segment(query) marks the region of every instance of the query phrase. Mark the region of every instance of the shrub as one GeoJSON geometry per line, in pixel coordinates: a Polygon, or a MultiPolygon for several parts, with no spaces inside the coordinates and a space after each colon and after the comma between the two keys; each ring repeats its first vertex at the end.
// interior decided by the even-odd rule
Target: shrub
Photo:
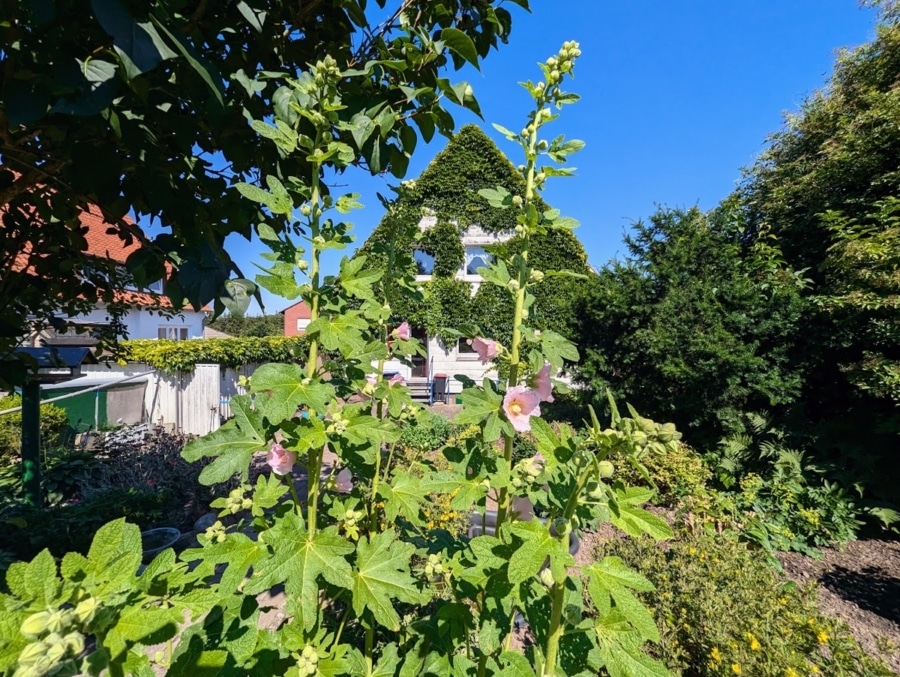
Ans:
{"type": "MultiPolygon", "coordinates": [[[[655,501],[657,505],[668,507],[676,507],[685,496],[697,495],[703,491],[712,474],[701,457],[688,445],[682,443],[661,453],[651,453],[645,456],[641,460],[658,492],[655,501]]],[[[644,476],[632,465],[621,463],[618,476],[625,484],[639,486],[651,486],[644,476]]]]}
{"type": "MultiPolygon", "coordinates": [[[[21,411],[0,416],[0,465],[4,465],[14,461],[21,451],[21,442],[22,420],[21,411]]],[[[65,410],[53,403],[40,405],[41,441],[43,446],[56,446],[68,429],[68,420],[65,410]]],[[[0,411],[21,406],[21,396],[14,394],[0,398],[0,411]]]]}
{"type": "Polygon", "coordinates": [[[450,437],[454,429],[454,425],[447,419],[442,416],[423,410],[418,416],[410,421],[404,428],[400,440],[400,445],[410,451],[424,453],[438,449],[444,445],[450,437]]]}
{"type": "Polygon", "coordinates": [[[655,651],[673,674],[699,677],[742,674],[763,677],[778,677],[816,674],[870,677],[894,674],[877,660],[868,656],[842,622],[818,613],[815,589],[786,582],[753,550],[730,536],[694,535],[681,531],[665,550],[648,539],[613,540],[598,547],[598,556],[618,556],[649,579],[657,589],[645,596],[660,630],[661,640],[655,651]]]}
{"type": "Polygon", "coordinates": [[[46,509],[40,509],[21,506],[5,511],[0,518],[0,551],[11,553],[19,560],[29,560],[46,548],[55,556],[62,557],[67,551],[87,552],[95,533],[103,524],[122,517],[144,529],[172,525],[171,519],[182,509],[171,492],[145,491],[132,488],[112,488],[93,494],[90,498],[46,509]]]}

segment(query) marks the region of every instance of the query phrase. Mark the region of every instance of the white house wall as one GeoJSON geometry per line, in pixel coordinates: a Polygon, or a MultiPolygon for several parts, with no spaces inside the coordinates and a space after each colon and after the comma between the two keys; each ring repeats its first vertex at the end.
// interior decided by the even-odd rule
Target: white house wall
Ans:
{"type": "MultiPolygon", "coordinates": [[[[188,339],[202,338],[205,313],[186,310],[179,315],[172,317],[166,317],[142,308],[133,308],[121,319],[127,330],[127,339],[157,339],[159,328],[164,327],[187,328],[188,339]]],[[[72,318],[76,323],[95,324],[106,324],[111,320],[105,308],[98,308],[88,313],[72,318]]]]}

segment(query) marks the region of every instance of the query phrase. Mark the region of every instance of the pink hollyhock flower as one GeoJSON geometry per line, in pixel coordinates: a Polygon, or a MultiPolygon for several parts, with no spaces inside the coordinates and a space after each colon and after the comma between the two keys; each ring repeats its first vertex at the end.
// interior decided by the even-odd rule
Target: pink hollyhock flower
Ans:
{"type": "Polygon", "coordinates": [[[336,475],[336,491],[343,493],[349,493],[353,490],[352,474],[349,468],[344,468],[336,475]]]}
{"type": "Polygon", "coordinates": [[[543,470],[546,460],[539,451],[531,459],[534,464],[539,470],[543,470]]]}
{"type": "Polygon", "coordinates": [[[403,340],[409,340],[411,335],[410,327],[407,322],[404,322],[393,331],[393,335],[397,338],[403,340]]]}
{"type": "Polygon", "coordinates": [[[495,358],[499,353],[499,349],[497,344],[495,341],[481,337],[476,337],[471,342],[472,347],[478,355],[482,364],[486,364],[495,358]]]}
{"type": "Polygon", "coordinates": [[[278,475],[286,475],[291,471],[296,459],[296,453],[285,449],[279,443],[272,441],[270,449],[267,455],[267,461],[273,472],[278,475]]]}
{"type": "Polygon", "coordinates": [[[539,372],[532,378],[532,386],[540,395],[541,401],[548,402],[553,402],[552,390],[553,386],[550,377],[550,373],[551,367],[550,363],[545,363],[539,372]]]}
{"type": "Polygon", "coordinates": [[[541,396],[537,391],[531,390],[523,386],[515,386],[507,390],[503,403],[503,410],[515,430],[519,432],[530,432],[530,416],[541,416],[540,408],[541,396]]]}
{"type": "Polygon", "coordinates": [[[377,383],[377,376],[374,374],[367,374],[365,378],[366,378],[366,380],[369,385],[374,387],[377,383]]]}
{"type": "Polygon", "coordinates": [[[392,387],[395,385],[405,386],[406,384],[405,380],[402,375],[398,374],[393,375],[389,382],[389,386],[392,387]]]}

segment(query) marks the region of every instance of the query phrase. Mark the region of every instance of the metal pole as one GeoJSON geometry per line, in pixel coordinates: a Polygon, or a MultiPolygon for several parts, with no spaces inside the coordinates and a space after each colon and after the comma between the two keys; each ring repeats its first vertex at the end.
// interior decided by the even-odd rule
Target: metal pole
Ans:
{"type": "Polygon", "coordinates": [[[28,379],[22,388],[22,432],[21,441],[23,496],[26,504],[35,507],[42,506],[40,459],[40,383],[36,380],[28,379]]]}

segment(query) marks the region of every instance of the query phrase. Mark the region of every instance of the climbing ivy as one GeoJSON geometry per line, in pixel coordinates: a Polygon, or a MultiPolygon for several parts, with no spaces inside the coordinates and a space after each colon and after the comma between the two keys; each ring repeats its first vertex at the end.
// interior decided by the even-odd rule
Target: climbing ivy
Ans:
{"type": "MultiPolygon", "coordinates": [[[[456,339],[462,325],[477,325],[484,335],[508,342],[512,331],[509,295],[493,285],[482,285],[473,297],[469,283],[454,279],[465,258],[460,232],[470,225],[477,225],[489,233],[514,232],[516,211],[492,207],[478,193],[480,189],[504,186],[513,194],[525,194],[525,183],[520,173],[481,129],[473,124],[461,129],[418,178],[396,187],[397,198],[387,204],[387,212],[361,250],[370,257],[371,266],[384,263],[375,246],[396,239],[396,245],[420,249],[435,257],[432,280],[422,284],[422,297],[392,304],[397,321],[404,320],[450,342],[456,339]],[[412,232],[424,216],[435,217],[436,224],[421,234],[418,240],[397,238],[397,233],[412,232]]],[[[567,269],[584,274],[589,272],[585,251],[576,237],[569,231],[551,230],[546,233],[531,235],[530,261],[536,270],[544,272],[567,269]]],[[[538,329],[552,329],[564,335],[570,334],[572,303],[578,282],[572,278],[550,278],[535,288],[536,302],[531,310],[530,325],[538,329]]],[[[521,250],[521,238],[515,237],[498,247],[512,254],[521,250]]],[[[550,208],[538,198],[535,204],[541,212],[550,208]]]]}
{"type": "Polygon", "coordinates": [[[423,233],[418,245],[420,249],[432,255],[436,259],[432,275],[436,278],[453,278],[465,259],[465,252],[460,237],[461,232],[458,226],[450,222],[442,221],[423,233]]]}

